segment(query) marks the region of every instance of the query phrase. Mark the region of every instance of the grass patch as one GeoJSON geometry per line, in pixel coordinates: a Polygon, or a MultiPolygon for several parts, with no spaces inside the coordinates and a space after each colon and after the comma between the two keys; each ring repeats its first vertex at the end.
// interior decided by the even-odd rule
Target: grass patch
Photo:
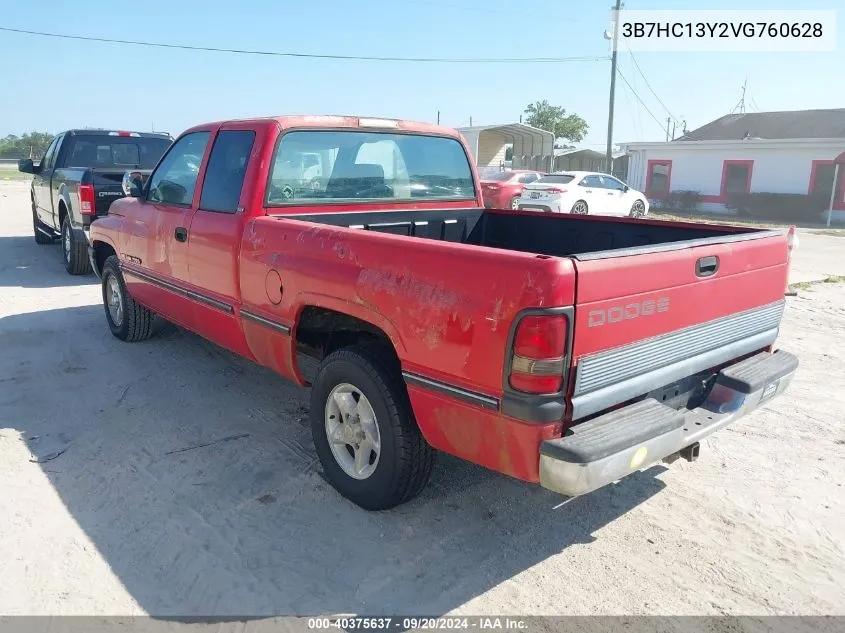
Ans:
{"type": "Polygon", "coordinates": [[[829,275],[823,279],[814,281],[800,282],[791,285],[791,289],[808,290],[817,285],[824,284],[834,284],[845,283],[845,276],[839,275],[829,275]]]}
{"type": "Polygon", "coordinates": [[[0,181],[9,180],[27,180],[33,178],[32,174],[29,174],[17,171],[18,170],[0,168],[0,181]]]}
{"type": "Polygon", "coordinates": [[[734,216],[715,214],[710,215],[696,214],[673,214],[656,211],[650,211],[647,218],[665,221],[717,224],[755,228],[784,228],[789,226],[789,224],[781,224],[750,219],[748,220],[737,220],[734,216]]]}
{"type": "Polygon", "coordinates": [[[812,234],[819,235],[838,237],[845,237],[845,229],[825,229],[821,230],[816,230],[812,231],[812,234]]]}
{"type": "Polygon", "coordinates": [[[780,222],[761,220],[750,218],[737,219],[736,216],[716,214],[689,214],[665,213],[659,210],[649,211],[648,218],[666,221],[703,223],[745,227],[752,228],[787,228],[792,224],[799,228],[813,229],[812,234],[845,237],[845,229],[824,228],[824,224],[800,222],[780,222]]]}

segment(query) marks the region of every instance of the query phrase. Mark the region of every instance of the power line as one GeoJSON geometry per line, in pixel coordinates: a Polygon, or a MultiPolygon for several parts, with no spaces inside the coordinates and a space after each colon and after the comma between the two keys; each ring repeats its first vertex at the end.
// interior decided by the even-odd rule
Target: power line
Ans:
{"type": "Polygon", "coordinates": [[[324,59],[355,61],[405,62],[416,63],[551,63],[604,61],[609,59],[605,56],[519,58],[467,58],[397,57],[340,55],[268,51],[187,45],[96,37],[43,32],[4,27],[0,27],[0,31],[53,38],[77,40],[185,50],[299,58],[324,59]]]}
{"type": "Polygon", "coordinates": [[[643,137],[641,118],[638,127],[637,123],[640,113],[639,109],[636,110],[636,117],[635,115],[634,108],[631,101],[628,96],[628,89],[623,85],[623,93],[633,128],[638,138],[643,137]]]}
{"type": "MultiPolygon", "coordinates": [[[[642,122],[641,111],[638,107],[636,110],[636,117],[639,123],[639,129],[638,133],[639,137],[642,137],[642,122]]],[[[636,75],[632,65],[632,82],[636,90],[637,88],[636,75]]],[[[628,98],[627,88],[625,92],[626,101],[633,112],[634,108],[631,106],[631,102],[628,98]]]]}
{"type": "Polygon", "coordinates": [[[646,111],[652,118],[660,127],[664,132],[668,134],[668,130],[663,124],[651,111],[646,105],[625,77],[617,67],[617,72],[622,79],[631,91],[634,96],[639,102],[646,111]]]}
{"type": "Polygon", "coordinates": [[[641,69],[632,50],[631,50],[629,46],[629,51],[631,58],[633,62],[643,79],[645,83],[649,90],[658,102],[664,109],[667,113],[674,121],[678,121],[677,117],[674,116],[668,108],[659,97],[653,89],[644,73],[641,69]]]}

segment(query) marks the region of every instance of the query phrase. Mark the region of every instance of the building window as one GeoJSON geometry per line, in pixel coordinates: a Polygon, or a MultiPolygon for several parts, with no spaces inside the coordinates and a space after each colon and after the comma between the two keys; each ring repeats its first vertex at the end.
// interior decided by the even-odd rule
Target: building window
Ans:
{"type": "MultiPolygon", "coordinates": [[[[831,160],[817,160],[812,162],[808,194],[813,197],[822,200],[826,209],[830,202],[831,191],[833,186],[835,171],[835,163],[831,160]]],[[[845,210],[845,167],[840,167],[836,191],[833,202],[833,209],[845,210]]]]}
{"type": "Polygon", "coordinates": [[[750,193],[753,161],[749,160],[724,160],[723,167],[721,193],[721,198],[733,194],[743,194],[750,193]]]}
{"type": "Polygon", "coordinates": [[[661,198],[667,196],[670,191],[670,184],[672,164],[672,160],[649,160],[647,165],[646,196],[649,198],[661,198]]]}

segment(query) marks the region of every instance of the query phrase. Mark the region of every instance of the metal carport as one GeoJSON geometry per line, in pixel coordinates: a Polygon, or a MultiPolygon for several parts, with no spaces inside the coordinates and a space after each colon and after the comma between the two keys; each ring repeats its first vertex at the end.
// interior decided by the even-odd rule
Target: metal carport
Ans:
{"type": "Polygon", "coordinates": [[[456,128],[466,140],[478,168],[501,167],[504,163],[505,148],[509,143],[513,146],[512,169],[532,169],[551,172],[554,147],[554,134],[522,123],[504,124],[456,128]]]}

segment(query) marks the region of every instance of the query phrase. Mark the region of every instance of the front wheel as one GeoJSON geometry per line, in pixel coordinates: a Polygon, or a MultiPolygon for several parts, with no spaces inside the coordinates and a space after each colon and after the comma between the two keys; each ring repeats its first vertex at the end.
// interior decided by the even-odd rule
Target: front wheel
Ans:
{"type": "Polygon", "coordinates": [[[87,255],[87,243],[83,240],[77,239],[76,235],[71,226],[69,216],[66,215],[62,224],[61,230],[62,232],[61,236],[63,255],[66,271],[72,275],[83,275],[91,272],[90,262],[87,255]]]}
{"type": "Polygon", "coordinates": [[[327,480],[340,494],[366,510],[386,510],[406,502],[418,494],[428,481],[433,466],[434,452],[422,436],[414,418],[398,361],[389,350],[380,345],[362,344],[333,352],[322,363],[312,387],[310,414],[314,444],[327,480]]]}
{"type": "Polygon", "coordinates": [[[643,218],[645,215],[645,203],[641,200],[636,200],[633,204],[629,216],[633,218],[643,218]]]}
{"type": "Polygon", "coordinates": [[[102,293],[105,312],[109,328],[114,336],[121,340],[128,342],[134,342],[144,340],[151,336],[152,330],[153,313],[133,300],[126,287],[117,256],[111,255],[105,262],[102,273],[102,293]]]}

